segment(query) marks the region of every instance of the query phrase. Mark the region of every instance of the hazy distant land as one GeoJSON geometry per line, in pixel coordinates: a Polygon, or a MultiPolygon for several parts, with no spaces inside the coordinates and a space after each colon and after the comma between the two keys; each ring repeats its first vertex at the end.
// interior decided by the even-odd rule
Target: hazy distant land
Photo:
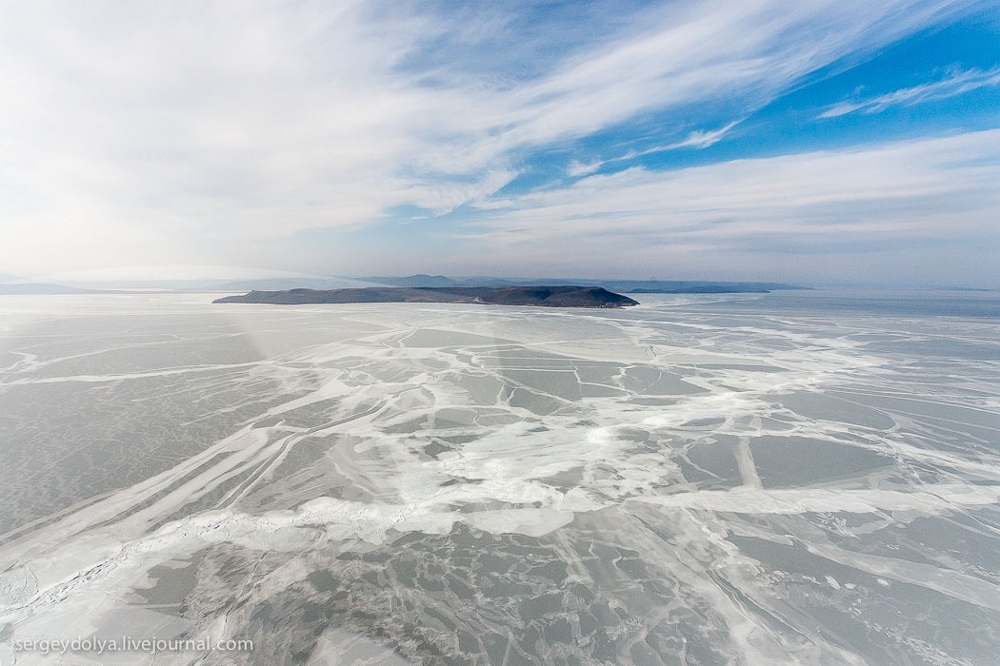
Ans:
{"type": "MultiPolygon", "coordinates": [[[[651,279],[645,280],[611,280],[568,278],[543,278],[549,284],[570,284],[586,286],[598,286],[617,293],[715,294],[724,293],[767,293],[778,290],[802,290],[810,287],[771,282],[684,281],[651,279]]],[[[408,277],[365,277],[356,279],[365,282],[397,287],[485,287],[518,286],[527,287],[539,284],[542,279],[528,279],[475,276],[471,277],[455,278],[439,275],[416,274],[408,277]]]]}
{"type": "Polygon", "coordinates": [[[117,293],[143,291],[155,292],[170,291],[204,292],[279,291],[304,288],[319,290],[360,289],[369,287],[444,288],[533,287],[540,285],[570,285],[580,287],[600,287],[618,294],[642,293],[690,294],[748,293],[767,293],[771,291],[809,289],[806,287],[779,283],[757,282],[650,280],[612,280],[569,278],[510,278],[495,276],[450,277],[439,275],[418,274],[405,277],[379,277],[311,276],[218,279],[214,278],[144,278],[140,279],[112,278],[77,279],[66,283],[35,281],[14,275],[0,273],[0,295],[28,295],[117,293]]]}
{"type": "Polygon", "coordinates": [[[505,286],[501,287],[380,287],[324,290],[304,289],[294,289],[277,291],[253,291],[241,296],[232,296],[216,299],[215,303],[259,303],[282,304],[356,303],[381,303],[404,302],[431,303],[472,303],[502,305],[524,305],[548,307],[619,308],[639,304],[635,300],[600,287],[590,286],[505,286]]]}

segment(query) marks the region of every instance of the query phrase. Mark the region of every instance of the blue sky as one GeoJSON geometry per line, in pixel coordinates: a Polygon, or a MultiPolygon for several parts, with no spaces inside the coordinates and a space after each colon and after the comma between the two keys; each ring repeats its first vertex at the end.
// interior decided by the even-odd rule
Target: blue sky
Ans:
{"type": "Polygon", "coordinates": [[[0,26],[0,232],[0,272],[31,277],[130,270],[150,277],[188,265],[339,275],[434,273],[508,276],[771,280],[816,283],[1000,286],[1000,7],[995,3],[903,0],[790,3],[767,0],[740,2],[300,2],[9,3],[0,26]]]}

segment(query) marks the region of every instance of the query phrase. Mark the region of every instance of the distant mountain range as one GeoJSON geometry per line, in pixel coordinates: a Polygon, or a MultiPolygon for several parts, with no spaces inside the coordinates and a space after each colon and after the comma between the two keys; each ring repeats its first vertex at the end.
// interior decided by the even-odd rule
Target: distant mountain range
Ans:
{"type": "Polygon", "coordinates": [[[445,287],[468,286],[507,286],[513,282],[497,280],[489,283],[480,281],[475,278],[460,280],[453,279],[442,275],[432,276],[424,274],[416,274],[408,277],[367,277],[359,278],[360,281],[402,287],[445,287]]]}
{"type": "Polygon", "coordinates": [[[765,293],[775,290],[792,290],[809,288],[780,283],[761,282],[689,281],[634,280],[542,279],[517,279],[482,277],[450,278],[442,275],[433,276],[422,274],[418,274],[407,277],[370,277],[358,278],[359,281],[401,287],[481,287],[504,286],[529,286],[533,284],[598,286],[608,290],[623,293],[667,293],[671,294],[724,293],[765,293]]]}
{"type": "Polygon", "coordinates": [[[50,295],[73,294],[103,293],[103,291],[90,289],[72,287],[64,285],[47,283],[15,282],[4,282],[0,281],[0,295],[50,295]]]}

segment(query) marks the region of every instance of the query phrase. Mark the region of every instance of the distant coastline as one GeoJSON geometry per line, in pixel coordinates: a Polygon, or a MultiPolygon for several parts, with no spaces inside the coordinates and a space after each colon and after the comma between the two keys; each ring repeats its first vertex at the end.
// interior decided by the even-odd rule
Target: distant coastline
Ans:
{"type": "Polygon", "coordinates": [[[472,287],[374,287],[324,290],[306,289],[296,289],[273,291],[262,291],[254,290],[244,295],[223,297],[213,302],[220,303],[303,304],[392,303],[458,303],[575,308],[619,308],[638,305],[637,300],[594,286],[541,286],[472,287]]]}
{"type": "Polygon", "coordinates": [[[646,280],[607,280],[584,278],[512,278],[481,276],[459,277],[419,274],[406,277],[286,276],[258,278],[227,278],[99,279],[75,280],[65,283],[44,280],[34,281],[13,275],[0,273],[0,295],[50,295],[182,292],[195,293],[213,292],[234,293],[257,291],[284,291],[303,288],[321,290],[377,288],[481,288],[555,286],[573,286],[577,288],[600,287],[617,294],[689,294],[766,293],[782,290],[802,290],[810,287],[764,282],[688,281],[650,279],[646,280]]]}
{"type": "Polygon", "coordinates": [[[602,287],[615,293],[704,294],[749,293],[768,293],[781,290],[807,290],[812,288],[803,286],[771,282],[688,281],[651,279],[645,280],[556,278],[523,279],[479,276],[475,277],[453,278],[442,275],[417,274],[406,277],[391,277],[369,276],[355,279],[366,283],[398,287],[473,287],[530,286],[540,284],[574,285],[602,287]]]}

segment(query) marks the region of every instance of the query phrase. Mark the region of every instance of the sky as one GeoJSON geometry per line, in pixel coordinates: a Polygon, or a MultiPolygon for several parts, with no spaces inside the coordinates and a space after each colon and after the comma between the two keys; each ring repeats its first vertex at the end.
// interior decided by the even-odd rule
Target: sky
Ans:
{"type": "Polygon", "coordinates": [[[1000,3],[963,0],[731,0],[484,2],[391,1],[61,2],[0,0],[0,273],[30,278],[129,271],[147,278],[180,266],[211,266],[215,272],[280,271],[318,275],[406,275],[414,273],[480,276],[783,281],[810,284],[1000,287],[1000,3]]]}

